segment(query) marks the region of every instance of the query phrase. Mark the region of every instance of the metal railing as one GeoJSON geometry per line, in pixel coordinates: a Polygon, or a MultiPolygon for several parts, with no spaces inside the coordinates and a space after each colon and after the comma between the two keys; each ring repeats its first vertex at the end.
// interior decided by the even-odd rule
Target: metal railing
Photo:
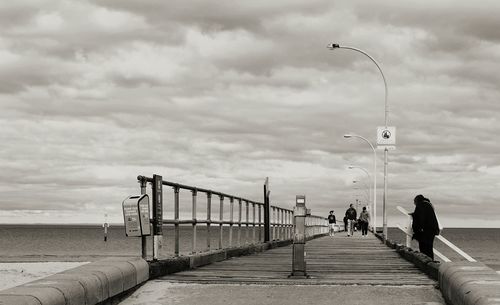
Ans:
{"type": "MultiPolygon", "coordinates": [[[[404,232],[406,236],[406,247],[411,248],[411,239],[412,241],[411,226],[412,218],[410,214],[405,209],[400,206],[396,206],[398,210],[407,217],[407,224],[405,228],[398,223],[398,228],[404,232]]],[[[441,241],[451,249],[470,262],[476,262],[476,260],[462,250],[451,242],[442,236],[438,235],[435,237],[441,241]]],[[[434,248],[433,251],[442,261],[447,262],[451,262],[451,260],[443,254],[434,248]]]]}
{"type": "MultiPolygon", "coordinates": [[[[271,241],[292,240],[293,224],[293,211],[273,205],[270,206],[269,225],[264,221],[264,203],[212,190],[161,180],[161,184],[171,188],[170,192],[173,196],[172,202],[165,202],[173,205],[173,218],[161,218],[161,226],[173,226],[173,254],[177,256],[181,255],[181,226],[191,226],[191,252],[182,254],[192,254],[264,242],[264,227],[269,226],[271,241]],[[185,215],[189,207],[181,206],[180,198],[182,192],[190,192],[191,202],[191,217],[182,219],[180,215],[185,215]],[[205,247],[198,252],[198,230],[200,225],[205,226],[206,233],[205,247]],[[218,230],[217,246],[212,245],[212,230],[218,230]],[[202,204],[206,210],[206,214],[199,218],[199,209],[202,204]],[[214,211],[214,204],[218,206],[218,211],[214,211]],[[199,199],[203,196],[203,204],[199,199]]],[[[142,194],[147,193],[147,184],[153,184],[153,178],[138,175],[142,194]]],[[[143,258],[147,256],[147,240],[143,236],[142,247],[143,258]]],[[[168,191],[164,190],[159,193],[162,198],[158,199],[163,203],[163,198],[167,198],[168,191]]],[[[153,245],[153,258],[157,258],[158,249],[153,245]]],[[[314,223],[314,227],[319,225],[314,223]]]]}
{"type": "Polygon", "coordinates": [[[306,238],[310,238],[319,235],[328,234],[329,232],[329,226],[328,219],[324,217],[316,216],[312,215],[308,215],[305,220],[306,230],[305,232],[306,238]]]}

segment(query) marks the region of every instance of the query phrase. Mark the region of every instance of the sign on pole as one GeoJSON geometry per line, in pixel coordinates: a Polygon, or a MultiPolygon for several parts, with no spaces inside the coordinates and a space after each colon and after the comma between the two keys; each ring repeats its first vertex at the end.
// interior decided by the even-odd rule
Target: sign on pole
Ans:
{"type": "Polygon", "coordinates": [[[394,150],[396,145],[396,127],[392,126],[388,126],[388,127],[383,126],[377,128],[377,148],[382,149],[394,150]]]}
{"type": "Polygon", "coordinates": [[[162,176],[154,175],[153,178],[153,188],[152,186],[153,192],[153,235],[162,235],[163,208],[162,199],[163,199],[162,192],[162,176]]]}

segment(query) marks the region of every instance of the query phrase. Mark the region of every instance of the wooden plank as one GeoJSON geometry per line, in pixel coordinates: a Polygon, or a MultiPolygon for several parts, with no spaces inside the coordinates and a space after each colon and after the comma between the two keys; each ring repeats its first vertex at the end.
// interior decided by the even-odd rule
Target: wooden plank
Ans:
{"type": "Polygon", "coordinates": [[[392,249],[388,248],[372,236],[371,238],[351,237],[336,236],[336,237],[325,237],[308,242],[306,246],[307,271],[311,278],[307,279],[288,279],[291,269],[291,246],[273,249],[253,255],[235,258],[196,269],[166,276],[160,279],[165,281],[180,282],[205,283],[246,283],[286,285],[294,284],[315,285],[435,285],[434,281],[421,272],[412,264],[403,259],[392,249]]]}

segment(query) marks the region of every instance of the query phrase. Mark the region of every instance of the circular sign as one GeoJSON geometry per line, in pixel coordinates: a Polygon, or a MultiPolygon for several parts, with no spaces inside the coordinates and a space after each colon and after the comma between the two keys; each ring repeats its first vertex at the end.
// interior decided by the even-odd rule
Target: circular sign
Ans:
{"type": "Polygon", "coordinates": [[[382,138],[385,139],[389,139],[391,136],[391,132],[388,130],[383,130],[382,133],[382,138]]]}

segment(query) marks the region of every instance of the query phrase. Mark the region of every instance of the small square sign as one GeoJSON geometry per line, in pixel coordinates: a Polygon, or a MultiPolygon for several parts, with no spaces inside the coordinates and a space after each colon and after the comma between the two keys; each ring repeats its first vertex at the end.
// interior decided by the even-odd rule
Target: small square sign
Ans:
{"type": "Polygon", "coordinates": [[[377,145],[380,146],[395,146],[396,144],[396,127],[392,126],[388,127],[378,127],[377,130],[377,145]]]}

